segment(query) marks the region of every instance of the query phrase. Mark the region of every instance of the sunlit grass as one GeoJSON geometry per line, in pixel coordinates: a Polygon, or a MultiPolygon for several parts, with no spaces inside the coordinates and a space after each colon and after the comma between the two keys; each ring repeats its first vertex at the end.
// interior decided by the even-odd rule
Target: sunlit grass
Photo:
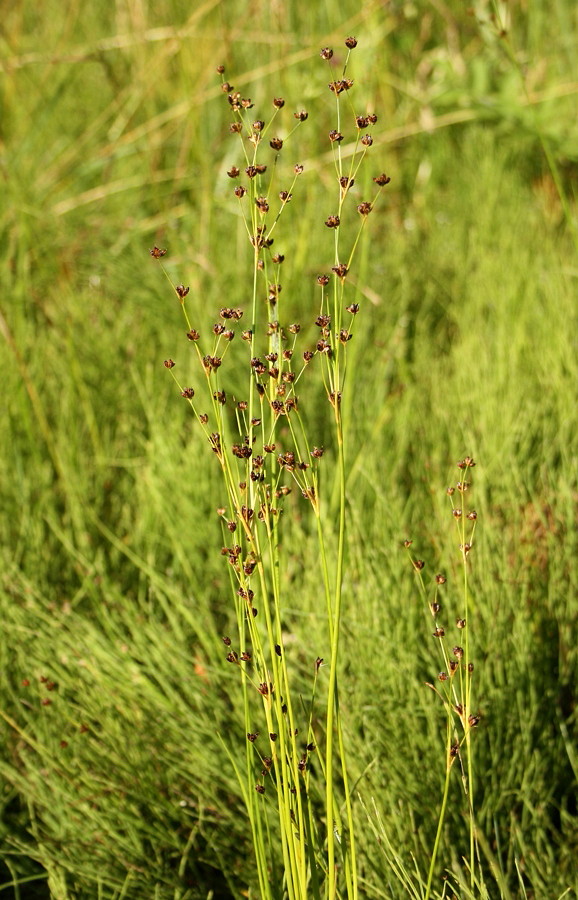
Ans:
{"type": "MultiPolygon", "coordinates": [[[[244,729],[236,678],[223,658],[222,636],[231,626],[215,505],[218,476],[161,367],[182,341],[181,313],[147,254],[157,240],[169,245],[175,282],[186,278],[199,309],[247,302],[235,275],[246,241],[242,232],[221,238],[231,210],[225,187],[231,147],[215,65],[225,62],[246,94],[299,97],[311,112],[305,139],[304,209],[291,222],[291,251],[308,284],[320,265],[310,223],[325,217],[330,166],[319,138],[333,125],[318,50],[351,32],[360,40],[359,73],[379,115],[372,155],[393,178],[388,203],[371,213],[356,272],[363,308],[349,349],[356,394],[345,398],[348,536],[340,704],[352,765],[362,896],[405,897],[390,864],[395,857],[406,872],[427,872],[444,780],[444,716],[424,682],[436,679],[436,659],[401,543],[414,538],[428,564],[447,567],[449,591],[459,578],[459,559],[447,527],[447,496],[457,459],[474,455],[478,522],[471,574],[478,616],[473,644],[481,718],[475,748],[481,859],[490,896],[545,898],[576,889],[576,484],[576,258],[564,211],[542,147],[547,138],[572,211],[576,158],[576,25],[571,4],[557,4],[558,21],[547,4],[511,5],[511,45],[520,59],[527,89],[490,26],[452,9],[444,17],[430,4],[323,4],[304,21],[292,4],[232,12],[222,3],[207,3],[192,11],[164,2],[151,9],[120,3],[39,10],[28,3],[14,4],[2,22],[0,323],[3,384],[2,430],[1,725],[3,896],[42,897],[78,897],[257,898],[250,835],[240,792],[217,735],[234,747],[244,729]]],[[[290,636],[297,664],[305,669],[324,632],[318,556],[311,524],[293,514],[285,541],[297,548],[282,576],[295,597],[290,636]]],[[[440,894],[444,869],[466,886],[467,831],[458,787],[451,788],[434,889],[440,894]]],[[[298,318],[310,319],[298,276],[286,288],[298,318]]],[[[321,392],[319,408],[308,407],[316,431],[329,433],[321,392]]]]}

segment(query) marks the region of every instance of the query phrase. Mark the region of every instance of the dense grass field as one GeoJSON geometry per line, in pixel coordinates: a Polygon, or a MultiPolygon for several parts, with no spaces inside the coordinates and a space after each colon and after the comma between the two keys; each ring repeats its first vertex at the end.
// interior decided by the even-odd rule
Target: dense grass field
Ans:
{"type": "MultiPolygon", "coordinates": [[[[459,609],[460,556],[446,488],[461,476],[455,462],[473,456],[472,502],[479,514],[469,573],[474,608],[468,624],[476,666],[475,703],[481,717],[474,739],[480,865],[488,898],[543,900],[578,896],[577,530],[578,244],[578,12],[572,0],[512,0],[508,3],[408,0],[306,3],[114,0],[38,4],[21,0],[4,9],[0,26],[0,362],[2,370],[0,552],[0,898],[259,900],[250,830],[234,763],[246,752],[239,680],[226,660],[222,640],[235,626],[217,508],[226,501],[213,454],[162,363],[171,356],[195,380],[176,295],[148,250],[167,247],[166,270],[173,282],[190,285],[189,311],[200,328],[210,328],[220,307],[246,304],[252,252],[225,173],[236,161],[228,107],[215,66],[261,110],[282,95],[289,109],[310,113],[287,152],[304,166],[276,244],[284,254],[284,308],[311,339],[317,300],[315,277],[331,259],[325,217],[332,212],[332,99],[320,51],[354,34],[360,42],[350,66],[353,105],[378,113],[368,165],[358,177],[359,201],[382,170],[392,178],[365,227],[350,290],[358,304],[343,401],[346,428],[347,528],[340,701],[352,779],[362,898],[414,898],[395,871],[399,864],[424,876],[434,841],[444,781],[444,714],[430,683],[440,669],[431,621],[402,541],[409,538],[428,575],[446,572],[448,610],[459,609]]],[[[297,685],[308,682],[315,657],[328,657],[315,530],[300,497],[290,496],[283,527],[286,648],[297,685]]],[[[465,808],[458,772],[452,781],[436,874],[435,896],[467,898],[465,808]]],[[[302,414],[331,466],[330,407],[316,366],[312,365],[302,414]]],[[[334,493],[326,475],[326,528],[330,536],[334,493]]]]}

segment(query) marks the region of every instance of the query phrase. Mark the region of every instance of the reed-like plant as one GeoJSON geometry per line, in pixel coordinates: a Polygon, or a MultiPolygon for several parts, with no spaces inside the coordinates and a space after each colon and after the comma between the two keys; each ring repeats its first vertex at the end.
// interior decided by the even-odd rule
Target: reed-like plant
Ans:
{"type": "Polygon", "coordinates": [[[471,591],[468,565],[473,545],[478,513],[466,503],[470,495],[471,483],[469,476],[475,464],[473,457],[467,456],[457,464],[461,474],[460,480],[446,490],[451,504],[451,513],[456,526],[462,574],[461,588],[453,605],[455,636],[451,638],[447,618],[453,604],[443,602],[442,596],[447,580],[445,575],[438,573],[433,577],[431,586],[425,583],[425,561],[414,556],[411,551],[412,541],[406,540],[404,544],[409,553],[428,615],[434,622],[433,636],[438,646],[442,669],[437,676],[438,685],[428,682],[427,686],[441,699],[445,713],[445,776],[436,834],[424,887],[418,894],[424,900],[430,899],[447,810],[451,779],[457,763],[466,804],[469,837],[468,852],[462,854],[468,876],[465,888],[469,896],[485,896],[483,877],[479,861],[474,800],[475,774],[472,734],[480,720],[480,713],[475,707],[472,694],[474,671],[470,633],[474,605],[471,591]]]}
{"type": "MultiPolygon", "coordinates": [[[[236,634],[223,636],[226,662],[239,671],[244,709],[244,761],[239,763],[238,742],[221,744],[237,774],[247,809],[255,855],[260,899],[359,897],[351,789],[339,702],[339,659],[346,538],[346,468],[342,398],[347,386],[347,350],[360,306],[350,275],[360,237],[379,193],[390,180],[386,174],[377,174],[371,199],[359,197],[355,185],[359,169],[373,142],[370,131],[378,119],[374,112],[357,113],[350,98],[354,82],[347,76],[348,61],[358,41],[348,36],[338,75],[332,48],[323,48],[321,57],[331,68],[329,87],[335,101],[336,121],[327,138],[333,153],[333,210],[329,216],[311,221],[312,246],[321,243],[326,228],[333,237],[329,257],[311,287],[303,274],[292,272],[292,282],[311,293],[311,321],[303,328],[292,320],[290,299],[286,301],[280,272],[292,263],[271,249],[300,183],[305,167],[299,163],[283,168],[288,147],[309,116],[303,109],[287,117],[284,98],[273,98],[270,118],[256,118],[252,102],[225,80],[225,67],[218,67],[232,119],[229,132],[238,143],[238,162],[227,171],[252,250],[247,272],[238,272],[250,300],[247,308],[222,305],[211,328],[203,334],[197,301],[183,284],[173,285],[186,323],[186,336],[198,363],[198,379],[193,387],[184,382],[173,359],[164,361],[192,412],[221,471],[223,493],[218,511],[224,535],[222,554],[229,565],[231,595],[236,617],[236,634]],[[325,606],[327,658],[310,659],[311,683],[304,685],[303,674],[292,662],[283,634],[289,605],[288,587],[283,579],[283,519],[295,509],[292,491],[312,514],[318,539],[325,606]],[[303,410],[318,392],[313,378],[322,379],[334,440],[329,453],[310,435],[303,410]],[[352,132],[347,154],[342,153],[343,129],[352,132]],[[335,516],[326,514],[331,496],[335,497],[335,516]],[[227,378],[229,363],[240,379],[227,378]],[[300,348],[300,334],[311,343],[300,348]]],[[[155,247],[150,252],[162,267],[165,250],[155,247]]]]}

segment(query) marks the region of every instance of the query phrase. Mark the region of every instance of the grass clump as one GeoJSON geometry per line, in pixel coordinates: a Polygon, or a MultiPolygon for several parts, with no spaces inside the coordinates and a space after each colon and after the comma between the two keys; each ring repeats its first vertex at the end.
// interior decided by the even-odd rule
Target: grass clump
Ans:
{"type": "MultiPolygon", "coordinates": [[[[395,898],[425,890],[446,778],[446,733],[441,702],[423,682],[435,683],[433,628],[401,544],[412,536],[424,561],[444,560],[448,599],[462,572],[441,485],[455,482],[447,461],[475,457],[476,541],[468,562],[476,610],[465,617],[474,648],[474,767],[477,882],[493,897],[557,898],[576,890],[576,598],[575,274],[576,32],[572,3],[510,4],[505,37],[485,3],[473,11],[420,4],[326,3],[299,20],[297,8],[258,3],[240,9],[235,22],[219,2],[188,11],[167,0],[150,9],[136,3],[33,5],[27,0],[5,11],[1,71],[3,199],[0,214],[0,359],[4,379],[0,574],[1,894],[10,897],[257,897],[260,891],[243,789],[216,735],[220,733],[245,779],[250,755],[253,802],[265,808],[277,883],[283,865],[272,776],[260,776],[267,738],[263,695],[250,685],[252,720],[247,728],[240,668],[223,657],[242,650],[230,579],[238,577],[218,548],[242,543],[214,511],[217,504],[232,512],[216,455],[159,361],[172,358],[183,389],[193,385],[200,412],[213,416],[212,390],[226,390],[222,429],[230,446],[239,441],[231,398],[249,378],[239,333],[230,344],[212,389],[183,333],[181,305],[160,270],[142,271],[148,247],[171,248],[163,261],[173,285],[190,285],[187,307],[210,356],[220,308],[244,309],[239,330],[251,325],[252,288],[238,273],[254,270],[254,249],[229,170],[246,168],[214,68],[225,57],[241,95],[255,98],[255,122],[275,95],[298,100],[311,114],[280,152],[278,184],[266,198],[272,213],[297,161],[305,165],[273,234],[283,276],[259,282],[258,314],[269,323],[268,284],[284,284],[277,305],[281,324],[301,323],[294,356],[322,341],[320,273],[330,274],[323,301],[333,303],[333,264],[346,263],[358,230],[344,214],[338,257],[324,220],[339,209],[331,129],[345,134],[340,153],[346,167],[356,144],[352,117],[337,130],[335,96],[326,88],[342,71],[318,53],[348,31],[361,41],[348,66],[355,104],[361,92],[379,116],[370,157],[385,156],[395,178],[367,219],[345,287],[360,308],[346,345],[347,377],[341,405],[346,479],[346,521],[337,684],[351,795],[359,896],[395,898]],[[258,730],[257,749],[245,738],[258,730]]],[[[312,721],[316,743],[305,777],[322,784],[330,656],[315,512],[287,471],[278,578],[285,604],[281,630],[298,728],[308,724],[315,659],[322,657],[312,721]]],[[[339,501],[334,413],[326,355],[317,353],[296,385],[306,437],[297,456],[317,479],[329,560],[336,559],[339,501]]],[[[469,895],[467,806],[454,761],[431,893],[469,895]]],[[[373,199],[375,168],[363,165],[343,208],[360,224],[356,205],[373,199]]],[[[326,795],[312,799],[319,839],[325,839],[326,795]]],[[[278,421],[280,452],[293,451],[284,416],[278,421]]],[[[336,754],[335,794],[343,825],[343,788],[336,754]]]]}
{"type": "MultiPolygon", "coordinates": [[[[345,438],[341,408],[352,325],[361,307],[347,287],[362,230],[380,191],[391,179],[384,174],[374,176],[376,197],[357,203],[357,219],[348,248],[344,246],[343,227],[354,201],[349,197],[373,138],[368,130],[378,119],[373,112],[356,116],[349,94],[354,82],[346,77],[349,58],[358,41],[349,36],[340,76],[328,84],[336,102],[336,126],[327,135],[334,150],[334,210],[323,223],[332,235],[331,274],[317,274],[317,316],[307,327],[318,331],[304,351],[298,346],[301,324],[287,320],[281,275],[292,263],[271,249],[305,166],[295,162],[284,189],[281,159],[296,129],[309,118],[305,109],[294,113],[295,126],[287,128],[280,117],[286,100],[275,96],[270,120],[255,119],[252,100],[241,95],[224,77],[224,66],[218,68],[233,117],[229,132],[240,137],[240,163],[228,168],[252,253],[246,292],[251,298],[247,325],[233,344],[244,309],[222,306],[205,342],[196,323],[199,312],[189,308],[190,287],[174,285],[206,389],[201,401],[195,389],[180,382],[173,358],[164,362],[190,407],[221,469],[225,502],[218,510],[223,526],[223,541],[235,541],[221,550],[231,567],[231,586],[237,629],[234,640],[225,635],[226,660],[240,671],[247,759],[241,765],[235,749],[226,745],[246,803],[262,897],[278,897],[286,890],[288,898],[358,896],[351,790],[339,708],[338,667],[345,557],[346,499],[345,438]],[[281,575],[286,566],[285,557],[299,552],[283,542],[283,524],[288,515],[304,515],[285,500],[294,491],[309,505],[319,544],[320,582],[326,605],[326,632],[319,652],[310,647],[309,671],[313,673],[309,689],[292,674],[289,608],[281,575]],[[327,501],[322,502],[320,466],[326,450],[309,437],[307,422],[302,413],[309,369],[316,363],[320,367],[326,402],[331,406],[334,436],[333,470],[323,476],[327,501]],[[355,129],[355,151],[345,163],[341,154],[344,98],[355,129]],[[270,839],[271,817],[264,798],[269,793],[275,797],[278,834],[270,839]],[[227,379],[227,367],[240,344],[242,359],[227,379]],[[333,528],[324,506],[331,507],[338,524],[333,528]],[[262,712],[255,709],[255,696],[262,695],[262,712]],[[281,859],[276,858],[276,844],[281,843],[281,859]],[[342,785],[342,794],[337,793],[337,778],[342,785]]],[[[155,246],[150,252],[161,263],[167,251],[155,246]]],[[[320,53],[328,63],[335,54],[328,46],[320,53]]],[[[293,272],[293,285],[303,280],[293,272]]]]}

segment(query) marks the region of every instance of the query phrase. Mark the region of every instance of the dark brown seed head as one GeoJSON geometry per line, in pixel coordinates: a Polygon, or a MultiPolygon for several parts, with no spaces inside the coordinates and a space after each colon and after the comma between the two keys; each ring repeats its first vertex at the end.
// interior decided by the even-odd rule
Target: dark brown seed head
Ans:
{"type": "Polygon", "coordinates": [[[325,47],[320,51],[320,55],[322,59],[326,60],[330,60],[333,56],[333,51],[330,47],[325,47]]]}
{"type": "Polygon", "coordinates": [[[263,785],[259,784],[258,783],[255,787],[255,789],[259,794],[263,795],[265,792],[265,788],[263,785]]]}
{"type": "Polygon", "coordinates": [[[357,40],[354,36],[350,36],[345,39],[345,44],[348,49],[354,49],[357,45],[357,40]]]}
{"type": "Polygon", "coordinates": [[[436,584],[441,585],[445,584],[447,580],[445,576],[441,574],[437,574],[435,577],[436,584]]]}
{"type": "Polygon", "coordinates": [[[340,264],[332,267],[332,271],[338,278],[343,279],[347,276],[349,270],[346,264],[340,262],[340,264]]]}
{"type": "Polygon", "coordinates": [[[255,733],[247,733],[247,740],[252,743],[253,743],[257,740],[259,733],[257,732],[255,733]]]}
{"type": "Polygon", "coordinates": [[[335,228],[339,227],[340,223],[340,217],[337,215],[330,215],[325,221],[325,225],[330,228],[335,228]]]}
{"type": "Polygon", "coordinates": [[[373,143],[373,139],[371,135],[367,134],[362,137],[361,139],[361,144],[365,146],[366,147],[370,147],[373,143]]]}
{"type": "Polygon", "coordinates": [[[282,264],[285,258],[283,254],[275,254],[272,258],[272,262],[275,264],[282,264]]]}
{"type": "Polygon", "coordinates": [[[282,149],[283,145],[283,140],[277,137],[271,139],[270,144],[271,148],[275,150],[279,151],[282,149]]]}
{"type": "Polygon", "coordinates": [[[185,388],[181,393],[181,396],[186,399],[191,400],[194,396],[194,389],[191,387],[187,387],[189,388],[185,388]]]}
{"type": "Polygon", "coordinates": [[[175,362],[171,359],[169,359],[164,361],[164,366],[169,369],[171,369],[175,366],[175,362]]]}
{"type": "Polygon", "coordinates": [[[295,113],[294,112],[294,117],[299,121],[305,121],[308,117],[308,113],[304,110],[302,110],[295,113]]]}
{"type": "Polygon", "coordinates": [[[325,274],[322,274],[317,276],[317,282],[320,286],[324,286],[328,285],[330,280],[330,276],[325,274]]]}
{"type": "Polygon", "coordinates": [[[279,197],[282,202],[285,203],[289,202],[292,198],[292,193],[291,193],[287,191],[283,190],[279,192],[279,197]]]}
{"type": "Polygon", "coordinates": [[[294,167],[294,171],[296,175],[298,175],[302,174],[304,170],[304,166],[301,164],[296,164],[294,167]]]}
{"type": "Polygon", "coordinates": [[[175,286],[175,290],[180,299],[183,300],[188,294],[191,288],[181,285],[175,286]]]}
{"type": "Polygon", "coordinates": [[[230,178],[234,178],[238,177],[240,173],[240,169],[236,166],[232,166],[227,172],[227,174],[230,178]]]}
{"type": "Polygon", "coordinates": [[[330,131],[329,134],[329,138],[331,142],[334,142],[339,143],[343,140],[343,136],[344,137],[342,133],[334,129],[334,130],[330,131]]]}
{"type": "Polygon", "coordinates": [[[473,510],[469,512],[467,516],[468,519],[474,521],[477,519],[477,512],[474,510],[473,510]]]}
{"type": "Polygon", "coordinates": [[[356,119],[356,124],[357,128],[361,129],[362,128],[367,128],[369,124],[369,118],[366,116],[357,116],[356,119]]]}
{"type": "Polygon", "coordinates": [[[379,186],[384,186],[390,183],[391,178],[384,173],[383,173],[378,176],[373,178],[373,181],[379,186]]]}
{"type": "Polygon", "coordinates": [[[372,204],[368,201],[364,201],[356,207],[360,215],[365,216],[369,215],[372,209],[372,204]]]}
{"type": "Polygon", "coordinates": [[[456,625],[458,629],[464,629],[466,625],[466,620],[462,618],[457,618],[456,621],[456,625]]]}
{"type": "Polygon", "coordinates": [[[262,131],[262,128],[263,130],[265,124],[263,120],[256,120],[252,125],[253,129],[258,132],[262,131]]]}
{"type": "Polygon", "coordinates": [[[437,615],[441,609],[441,605],[437,602],[435,601],[430,604],[430,609],[433,616],[437,615]]]}
{"type": "Polygon", "coordinates": [[[438,677],[438,680],[442,681],[442,682],[447,680],[448,678],[448,676],[446,672],[440,672],[437,677],[438,677]]]}
{"type": "Polygon", "coordinates": [[[374,114],[369,114],[367,117],[370,125],[373,125],[377,123],[378,117],[377,115],[373,113],[374,114]]]}
{"type": "Polygon", "coordinates": [[[422,570],[425,566],[425,562],[422,560],[413,560],[413,564],[417,571],[418,570],[422,570]]]}
{"type": "Polygon", "coordinates": [[[239,199],[241,199],[246,195],[247,191],[247,190],[244,186],[240,185],[235,188],[234,192],[235,196],[239,199]]]}
{"type": "Polygon", "coordinates": [[[344,329],[341,329],[338,335],[338,339],[342,344],[346,344],[352,338],[352,334],[348,331],[344,329]]]}
{"type": "Polygon", "coordinates": [[[355,179],[345,176],[340,177],[340,185],[342,189],[344,195],[355,183],[355,179]]]}
{"type": "Polygon", "coordinates": [[[231,133],[240,133],[242,129],[242,124],[239,122],[234,122],[230,124],[229,129],[231,133]]]}
{"type": "Polygon", "coordinates": [[[167,251],[166,249],[160,249],[155,245],[149,252],[152,257],[156,259],[160,259],[166,255],[167,251]]]}
{"type": "Polygon", "coordinates": [[[217,65],[216,69],[217,73],[222,74],[225,72],[225,66],[221,64],[219,65],[217,65]]]}
{"type": "Polygon", "coordinates": [[[347,306],[346,309],[349,312],[353,315],[357,314],[359,310],[359,304],[355,303],[347,306]]]}
{"type": "Polygon", "coordinates": [[[468,723],[472,728],[477,726],[479,724],[481,717],[480,715],[470,715],[468,718],[468,723]]]}
{"type": "Polygon", "coordinates": [[[274,98],[273,100],[273,104],[275,108],[280,109],[285,105],[285,102],[283,98],[274,98]]]}
{"type": "Polygon", "coordinates": [[[464,654],[464,651],[462,647],[456,645],[452,648],[452,652],[456,659],[462,659],[464,654]]]}
{"type": "Polygon", "coordinates": [[[445,634],[445,631],[443,627],[439,627],[434,631],[433,636],[436,638],[443,638],[445,634]]]}

